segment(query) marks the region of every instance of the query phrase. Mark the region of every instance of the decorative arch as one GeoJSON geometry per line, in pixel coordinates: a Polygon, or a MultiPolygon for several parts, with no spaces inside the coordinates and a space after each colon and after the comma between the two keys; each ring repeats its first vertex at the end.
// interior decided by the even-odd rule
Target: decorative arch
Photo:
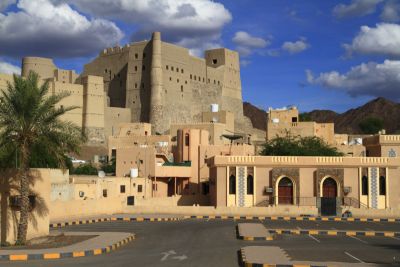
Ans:
{"type": "MultiPolygon", "coordinates": [[[[326,193],[328,184],[327,186],[326,182],[327,183],[334,182],[335,190],[334,197],[339,197],[339,194],[340,182],[339,182],[333,177],[329,176],[325,176],[325,177],[321,179],[320,184],[320,197],[326,197],[328,196],[324,196],[324,193],[329,195],[328,197],[332,197],[333,192],[326,193]],[[325,189],[324,187],[325,185],[325,189]]],[[[331,190],[331,189],[327,189],[329,190],[331,190]]]]}
{"type": "Polygon", "coordinates": [[[322,197],[323,193],[322,191],[323,187],[323,183],[325,179],[329,178],[329,177],[335,180],[337,184],[337,197],[341,197],[343,193],[344,179],[344,169],[328,168],[320,168],[322,169],[317,169],[316,174],[316,196],[318,197],[322,197]]]}
{"type": "Polygon", "coordinates": [[[275,184],[275,203],[276,205],[281,204],[296,204],[296,196],[297,198],[296,190],[297,186],[296,181],[292,178],[288,176],[284,175],[283,175],[277,178],[275,184]],[[286,193],[283,197],[282,195],[285,191],[283,190],[286,190],[286,193]],[[286,183],[286,185],[285,185],[281,183],[286,183]],[[289,182],[292,185],[288,185],[289,182]],[[290,198],[288,194],[288,192],[290,194],[290,198]]]}

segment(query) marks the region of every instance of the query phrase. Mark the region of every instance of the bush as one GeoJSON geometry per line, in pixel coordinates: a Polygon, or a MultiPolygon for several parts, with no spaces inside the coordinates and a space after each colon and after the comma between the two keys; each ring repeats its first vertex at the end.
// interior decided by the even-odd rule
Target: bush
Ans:
{"type": "Polygon", "coordinates": [[[116,162],[115,158],[112,158],[109,163],[110,164],[103,164],[101,168],[105,173],[114,173],[115,175],[116,169],[116,162]]]}
{"type": "Polygon", "coordinates": [[[333,147],[328,144],[322,139],[318,137],[309,137],[293,136],[289,134],[283,137],[278,136],[266,142],[260,155],[277,156],[343,156],[343,153],[339,152],[337,148],[333,147]]]}
{"type": "Polygon", "coordinates": [[[361,128],[362,133],[367,134],[376,134],[381,130],[382,130],[384,126],[384,122],[382,119],[374,117],[368,117],[360,122],[359,125],[360,130],[361,128]]]}
{"type": "Polygon", "coordinates": [[[73,174],[82,175],[96,175],[98,174],[98,170],[93,166],[90,164],[83,164],[74,169],[73,174]]]}

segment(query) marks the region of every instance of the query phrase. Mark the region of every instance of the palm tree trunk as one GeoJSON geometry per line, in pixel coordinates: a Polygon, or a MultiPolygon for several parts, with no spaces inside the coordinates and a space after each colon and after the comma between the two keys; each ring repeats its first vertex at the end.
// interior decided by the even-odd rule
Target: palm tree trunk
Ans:
{"type": "Polygon", "coordinates": [[[20,246],[26,243],[27,233],[28,228],[29,206],[29,181],[28,174],[29,170],[28,161],[28,150],[24,145],[21,149],[21,158],[20,167],[18,171],[18,175],[20,176],[20,194],[21,198],[20,214],[17,236],[17,242],[20,246]]]}

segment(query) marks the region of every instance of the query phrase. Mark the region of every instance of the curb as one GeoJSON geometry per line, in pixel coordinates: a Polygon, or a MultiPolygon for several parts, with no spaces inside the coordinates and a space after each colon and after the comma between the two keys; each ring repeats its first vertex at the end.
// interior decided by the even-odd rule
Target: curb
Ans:
{"type": "Polygon", "coordinates": [[[268,232],[272,234],[281,234],[304,235],[318,235],[341,236],[372,236],[378,237],[376,236],[385,237],[398,237],[400,236],[400,232],[380,231],[358,231],[336,230],[305,230],[285,229],[267,229],[268,232]]]}
{"type": "Polygon", "coordinates": [[[4,255],[0,255],[0,261],[17,261],[38,260],[50,260],[66,258],[74,258],[92,256],[104,254],[108,253],[115,250],[120,247],[134,240],[136,235],[132,235],[106,247],[96,249],[81,251],[54,253],[49,253],[27,254],[18,254],[4,255]]]}
{"type": "Polygon", "coordinates": [[[58,228],[62,227],[75,225],[90,224],[99,222],[114,221],[134,221],[138,222],[149,221],[153,222],[158,221],[177,221],[182,219],[180,218],[158,218],[138,217],[133,218],[127,217],[107,217],[105,218],[92,219],[82,220],[72,221],[68,222],[56,223],[50,223],[49,226],[51,228],[58,228]]]}
{"type": "Polygon", "coordinates": [[[187,215],[183,217],[186,219],[234,219],[239,220],[237,219],[252,220],[282,220],[289,221],[293,220],[300,221],[335,221],[358,222],[400,222],[400,218],[365,218],[343,217],[307,217],[275,216],[236,216],[206,215],[187,215]]]}
{"type": "Polygon", "coordinates": [[[244,251],[243,247],[240,251],[242,265],[245,267],[329,267],[326,265],[318,265],[300,264],[277,264],[259,263],[252,263],[247,261],[244,251]]]}
{"type": "Polygon", "coordinates": [[[263,237],[259,237],[243,236],[239,235],[238,238],[238,239],[246,241],[270,241],[274,240],[274,237],[273,236],[263,237]]]}

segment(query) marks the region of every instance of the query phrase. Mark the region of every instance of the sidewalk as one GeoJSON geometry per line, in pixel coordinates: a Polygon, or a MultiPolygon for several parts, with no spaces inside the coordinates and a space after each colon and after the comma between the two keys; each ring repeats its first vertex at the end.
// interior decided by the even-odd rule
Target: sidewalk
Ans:
{"type": "Polygon", "coordinates": [[[78,243],[63,247],[58,248],[42,249],[11,250],[0,250],[0,260],[8,260],[13,261],[20,260],[43,259],[55,259],[71,257],[80,257],[96,255],[107,253],[131,241],[136,237],[131,233],[107,232],[64,232],[65,235],[96,235],[98,236],[78,243]]]}

